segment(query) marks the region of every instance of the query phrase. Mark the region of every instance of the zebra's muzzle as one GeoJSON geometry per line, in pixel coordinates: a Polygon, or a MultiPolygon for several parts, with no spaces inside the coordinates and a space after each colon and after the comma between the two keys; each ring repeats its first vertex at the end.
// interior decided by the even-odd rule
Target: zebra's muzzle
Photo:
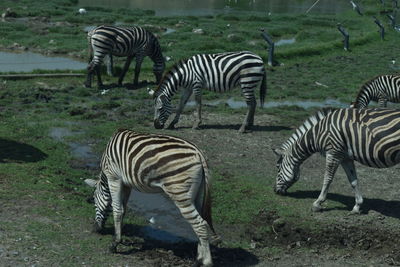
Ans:
{"type": "Polygon", "coordinates": [[[164,125],[160,123],[158,119],[155,119],[154,122],[154,127],[157,129],[161,129],[165,126],[164,125]]]}
{"type": "Polygon", "coordinates": [[[274,187],[274,192],[280,195],[286,195],[287,191],[287,189],[283,187],[274,187]]]}

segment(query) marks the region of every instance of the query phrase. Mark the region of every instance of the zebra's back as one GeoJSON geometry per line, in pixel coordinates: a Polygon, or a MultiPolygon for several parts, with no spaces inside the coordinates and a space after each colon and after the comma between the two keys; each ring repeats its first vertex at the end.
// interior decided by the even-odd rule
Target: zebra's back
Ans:
{"type": "Polygon", "coordinates": [[[178,178],[182,173],[200,170],[208,173],[208,168],[203,155],[199,149],[191,143],[180,138],[171,136],[152,134],[144,134],[138,133],[128,130],[118,130],[112,137],[108,144],[103,156],[101,166],[103,170],[121,178],[124,184],[143,192],[160,192],[164,190],[164,187],[175,183],[187,186],[191,186],[191,181],[188,177],[178,178]],[[184,183],[186,179],[188,183],[184,183]]]}
{"type": "Polygon", "coordinates": [[[143,28],[139,27],[131,27],[127,28],[123,27],[107,26],[100,26],[89,32],[88,36],[95,52],[99,50],[104,52],[104,54],[110,53],[117,56],[125,56],[132,55],[136,53],[140,50],[146,51],[146,47],[150,39],[153,41],[149,32],[143,28]]]}
{"type": "Polygon", "coordinates": [[[239,83],[256,84],[262,80],[265,70],[263,60],[257,55],[251,52],[245,51],[240,52],[231,52],[215,54],[200,54],[193,56],[188,60],[187,64],[192,65],[199,80],[201,80],[207,89],[222,92],[229,90],[239,85],[239,83]]]}
{"type": "Polygon", "coordinates": [[[327,119],[331,121],[331,126],[330,131],[333,137],[338,140],[342,139],[345,146],[348,150],[349,155],[354,159],[365,165],[373,167],[383,168],[392,166],[400,162],[400,110],[390,109],[337,109],[327,116],[327,119]]]}

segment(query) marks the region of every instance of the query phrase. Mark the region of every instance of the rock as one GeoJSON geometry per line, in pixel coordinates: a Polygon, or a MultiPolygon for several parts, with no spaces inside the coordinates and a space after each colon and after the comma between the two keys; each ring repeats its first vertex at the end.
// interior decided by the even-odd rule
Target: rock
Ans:
{"type": "Polygon", "coordinates": [[[193,29],[192,32],[196,34],[204,34],[204,30],[199,28],[197,29],[193,29]]]}

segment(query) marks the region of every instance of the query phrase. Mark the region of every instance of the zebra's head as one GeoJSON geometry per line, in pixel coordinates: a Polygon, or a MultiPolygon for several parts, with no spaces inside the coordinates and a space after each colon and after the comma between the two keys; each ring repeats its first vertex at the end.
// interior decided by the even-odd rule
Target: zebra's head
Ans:
{"type": "Polygon", "coordinates": [[[98,180],[89,179],[85,179],[85,183],[90,186],[95,188],[94,194],[93,196],[96,212],[95,220],[94,225],[94,231],[98,232],[102,230],[106,220],[108,214],[111,209],[111,198],[108,186],[107,180],[102,179],[98,180]]]}
{"type": "Polygon", "coordinates": [[[278,172],[276,180],[276,184],[274,188],[275,193],[283,195],[286,194],[288,188],[294,184],[300,177],[300,173],[299,164],[297,164],[293,161],[291,156],[283,150],[279,149],[273,149],[273,152],[279,157],[277,163],[278,172]]]}
{"type": "Polygon", "coordinates": [[[154,102],[154,127],[157,129],[161,129],[164,127],[165,123],[172,112],[172,106],[168,97],[158,89],[157,91],[149,90],[149,94],[153,96],[154,102]]]}

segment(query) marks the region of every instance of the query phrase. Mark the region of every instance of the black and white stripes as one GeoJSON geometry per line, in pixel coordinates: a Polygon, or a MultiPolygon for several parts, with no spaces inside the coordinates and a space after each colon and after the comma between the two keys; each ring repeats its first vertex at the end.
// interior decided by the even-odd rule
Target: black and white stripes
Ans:
{"type": "Polygon", "coordinates": [[[128,199],[132,188],[142,192],[148,192],[152,193],[163,192],[175,203],[182,215],[191,225],[199,240],[197,260],[207,266],[212,264],[209,243],[209,238],[215,235],[212,224],[211,214],[210,177],[208,168],[205,158],[199,149],[191,143],[176,137],[152,134],[142,134],[126,130],[119,130],[113,135],[106,148],[101,161],[101,172],[99,181],[87,179],[86,183],[96,187],[94,195],[96,210],[96,226],[98,230],[103,227],[109,207],[112,206],[115,230],[115,241],[112,247],[114,251],[121,240],[121,228],[123,216],[125,212],[128,199]]]}
{"type": "Polygon", "coordinates": [[[129,27],[129,28],[110,26],[99,26],[88,33],[89,51],[89,59],[87,79],[85,85],[90,88],[91,86],[92,75],[95,70],[97,74],[98,84],[100,87],[102,84],[100,73],[100,65],[106,55],[125,56],[127,57],[124,67],[118,81],[120,86],[133,58],[136,58],[135,74],[133,83],[137,86],[138,82],[141,65],[145,57],[149,56],[154,63],[153,68],[153,72],[156,77],[157,84],[160,80],[165,67],[165,61],[157,38],[150,32],[140,27],[129,27]]]}
{"type": "Polygon", "coordinates": [[[381,75],[365,83],[361,88],[356,98],[355,102],[352,103],[352,107],[359,108],[366,108],[371,101],[377,101],[380,107],[386,107],[388,102],[396,103],[400,102],[400,76],[396,75],[381,75]]]}
{"type": "Polygon", "coordinates": [[[313,210],[321,210],[321,203],[325,201],[329,186],[339,165],[343,167],[355,192],[356,202],[352,212],[358,213],[363,200],[357,184],[357,177],[354,165],[355,160],[367,166],[377,168],[385,168],[390,167],[400,162],[400,110],[382,109],[351,109],[323,110],[307,119],[281,147],[275,151],[279,156],[278,165],[278,173],[276,182],[275,191],[282,194],[299,178],[299,168],[302,162],[315,152],[320,152],[326,155],[326,167],[323,186],[320,196],[313,204],[313,210]]]}
{"type": "Polygon", "coordinates": [[[248,112],[239,132],[244,132],[246,127],[251,127],[254,122],[254,114],[256,106],[254,91],[257,85],[261,85],[260,90],[260,101],[262,107],[266,92],[266,77],[263,60],[257,55],[250,52],[245,51],[243,52],[233,52],[217,54],[199,54],[177,63],[172,68],[164,77],[154,94],[155,102],[155,111],[154,126],[157,128],[162,128],[172,111],[171,99],[181,86],[184,90],[174,119],[169,126],[171,129],[178,122],[181,113],[190,96],[194,92],[197,108],[197,119],[192,128],[197,128],[201,122],[201,89],[204,88],[218,92],[225,92],[232,89],[237,86],[240,86],[248,107],[248,112]]]}

